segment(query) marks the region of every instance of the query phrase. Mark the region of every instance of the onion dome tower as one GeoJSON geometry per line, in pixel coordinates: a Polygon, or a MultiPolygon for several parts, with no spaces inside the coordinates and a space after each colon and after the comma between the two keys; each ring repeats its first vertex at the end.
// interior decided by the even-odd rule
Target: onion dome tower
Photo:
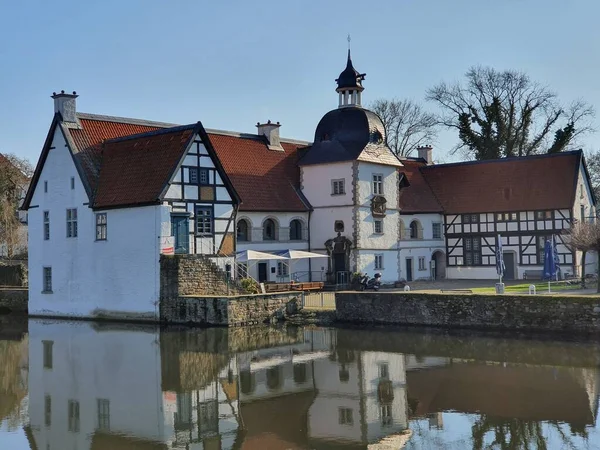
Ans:
{"type": "Polygon", "coordinates": [[[364,89],[362,83],[366,75],[365,73],[361,74],[353,67],[350,50],[349,48],[346,68],[342,71],[336,81],[338,85],[336,91],[339,95],[339,107],[354,106],[361,106],[361,94],[364,89]]]}

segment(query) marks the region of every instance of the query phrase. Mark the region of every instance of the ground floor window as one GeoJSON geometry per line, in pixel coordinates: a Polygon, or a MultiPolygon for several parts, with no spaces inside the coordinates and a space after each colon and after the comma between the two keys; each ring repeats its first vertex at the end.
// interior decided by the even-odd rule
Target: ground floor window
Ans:
{"type": "Polygon", "coordinates": [[[213,225],[212,208],[208,207],[196,207],[196,235],[211,235],[213,232],[213,225]]]}
{"type": "Polygon", "coordinates": [[[547,240],[551,240],[553,236],[537,236],[536,239],[536,243],[537,263],[542,266],[545,262],[545,244],[547,240]]]}
{"type": "Polygon", "coordinates": [[[481,265],[481,236],[475,236],[471,237],[464,237],[464,264],[468,266],[481,265]]]}
{"type": "Polygon", "coordinates": [[[288,266],[286,263],[279,261],[277,264],[277,276],[279,277],[283,277],[288,276],[289,272],[288,271],[288,266]]]}
{"type": "Polygon", "coordinates": [[[377,270],[383,269],[384,266],[383,261],[383,254],[375,254],[374,257],[375,255],[374,269],[377,270]]]}
{"type": "Polygon", "coordinates": [[[418,263],[419,265],[419,270],[422,271],[426,270],[426,264],[425,257],[419,257],[418,263]]]}
{"type": "Polygon", "coordinates": [[[339,424],[342,425],[353,425],[353,410],[350,408],[339,408],[339,424]]]}
{"type": "Polygon", "coordinates": [[[50,267],[44,267],[43,270],[43,292],[50,293],[52,292],[52,268],[50,267]]]}

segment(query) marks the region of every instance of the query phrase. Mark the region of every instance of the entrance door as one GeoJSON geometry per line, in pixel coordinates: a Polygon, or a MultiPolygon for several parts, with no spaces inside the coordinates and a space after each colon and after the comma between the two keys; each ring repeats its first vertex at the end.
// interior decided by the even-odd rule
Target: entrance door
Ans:
{"type": "Polygon", "coordinates": [[[411,258],[406,258],[406,281],[408,282],[413,280],[413,259],[411,258]]]}
{"type": "Polygon", "coordinates": [[[515,254],[512,252],[504,252],[503,255],[505,268],[504,275],[504,280],[514,280],[515,266],[515,257],[514,259],[515,254]]]}
{"type": "Polygon", "coordinates": [[[267,270],[267,263],[261,262],[259,263],[258,264],[258,281],[261,282],[266,282],[268,277],[267,270]]]}
{"type": "Polygon", "coordinates": [[[172,234],[175,239],[174,245],[176,254],[185,254],[189,253],[189,220],[188,216],[180,215],[175,215],[171,217],[172,225],[172,234]]]}
{"type": "Polygon", "coordinates": [[[344,253],[335,253],[333,254],[334,260],[334,268],[335,272],[345,272],[346,270],[346,254],[344,253]]]}

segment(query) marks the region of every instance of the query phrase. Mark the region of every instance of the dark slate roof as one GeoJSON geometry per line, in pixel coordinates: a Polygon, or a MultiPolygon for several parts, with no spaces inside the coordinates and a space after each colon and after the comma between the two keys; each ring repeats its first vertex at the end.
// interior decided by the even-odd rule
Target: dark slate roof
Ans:
{"type": "Polygon", "coordinates": [[[360,74],[353,66],[350,53],[350,50],[348,50],[347,66],[340,74],[336,81],[338,85],[338,89],[356,88],[357,89],[362,90],[362,82],[367,74],[360,74]]]}
{"type": "Polygon", "coordinates": [[[580,164],[583,160],[582,150],[525,157],[427,166],[419,169],[446,214],[523,211],[534,210],[572,209],[574,203],[580,164]]]}
{"type": "MultiPolygon", "coordinates": [[[[325,114],[316,128],[314,143],[298,163],[302,165],[308,165],[357,160],[366,148],[369,154],[379,154],[388,156],[391,152],[385,144],[385,128],[379,116],[372,111],[358,107],[352,106],[335,109],[325,114]],[[381,143],[371,143],[373,133],[379,133],[381,143]]],[[[398,159],[394,157],[389,162],[384,158],[379,160],[371,158],[370,162],[378,162],[386,164],[393,162],[400,166],[398,159]]]]}

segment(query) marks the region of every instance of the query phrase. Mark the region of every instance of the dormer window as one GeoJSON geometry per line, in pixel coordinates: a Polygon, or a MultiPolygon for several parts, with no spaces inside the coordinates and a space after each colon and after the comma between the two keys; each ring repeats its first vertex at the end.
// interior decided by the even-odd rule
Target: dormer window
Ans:
{"type": "Polygon", "coordinates": [[[381,133],[377,130],[375,131],[373,131],[370,135],[370,142],[375,144],[379,144],[383,143],[383,137],[381,133]]]}

